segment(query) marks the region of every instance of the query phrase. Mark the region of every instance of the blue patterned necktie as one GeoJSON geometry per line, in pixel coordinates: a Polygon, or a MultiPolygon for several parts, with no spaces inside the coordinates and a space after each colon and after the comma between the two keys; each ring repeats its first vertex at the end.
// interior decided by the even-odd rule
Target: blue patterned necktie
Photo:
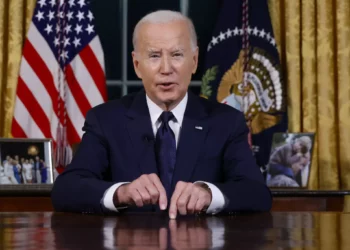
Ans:
{"type": "Polygon", "coordinates": [[[157,130],[155,147],[156,147],[157,162],[157,166],[160,174],[160,179],[166,191],[168,200],[170,200],[171,184],[173,174],[176,160],[176,145],[175,136],[172,130],[169,125],[169,121],[173,119],[174,115],[168,111],[164,111],[159,118],[162,123],[158,130],[157,130]]]}

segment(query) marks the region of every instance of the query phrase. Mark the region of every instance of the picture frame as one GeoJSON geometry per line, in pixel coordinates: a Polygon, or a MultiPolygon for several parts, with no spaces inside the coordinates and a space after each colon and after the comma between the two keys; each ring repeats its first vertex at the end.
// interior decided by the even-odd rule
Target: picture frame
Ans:
{"type": "Polygon", "coordinates": [[[266,183],[269,188],[285,188],[306,189],[308,186],[312,162],[313,148],[314,150],[315,133],[274,133],[269,160],[266,171],[266,183]]]}
{"type": "Polygon", "coordinates": [[[46,194],[50,192],[54,182],[55,172],[53,158],[53,143],[52,139],[39,139],[17,138],[0,138],[0,192],[3,193],[23,194],[27,193],[34,194],[44,193],[46,194]]]}

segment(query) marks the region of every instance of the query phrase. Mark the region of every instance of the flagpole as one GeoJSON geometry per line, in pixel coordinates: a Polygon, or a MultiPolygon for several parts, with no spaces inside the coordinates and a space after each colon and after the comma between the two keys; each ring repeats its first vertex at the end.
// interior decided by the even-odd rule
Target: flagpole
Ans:
{"type": "MultiPolygon", "coordinates": [[[[57,70],[58,82],[58,91],[57,104],[58,120],[56,139],[56,146],[54,150],[55,158],[55,166],[57,169],[60,165],[61,152],[62,136],[63,131],[62,130],[61,118],[62,114],[62,107],[63,103],[61,103],[61,95],[62,77],[61,64],[61,60],[62,60],[60,56],[62,53],[63,48],[62,47],[62,43],[60,43],[56,46],[58,46],[58,66],[57,70]]],[[[58,36],[59,41],[63,40],[62,39],[62,34],[65,34],[61,32],[63,24],[60,22],[64,22],[57,16],[59,15],[60,9],[60,4],[57,5],[57,10],[54,17],[58,18],[57,27],[56,29],[58,36]]]]}
{"type": "MultiPolygon", "coordinates": [[[[245,115],[246,110],[244,109],[248,108],[249,104],[248,95],[249,91],[247,91],[248,87],[248,77],[247,77],[249,58],[249,46],[250,48],[249,39],[249,34],[248,30],[249,26],[249,0],[243,0],[242,7],[242,28],[243,32],[242,41],[242,46],[244,55],[243,70],[243,105],[242,109],[245,115]]],[[[247,125],[249,129],[248,138],[248,142],[251,148],[252,146],[251,121],[251,117],[246,117],[246,119],[247,125]]]]}
{"type": "MultiPolygon", "coordinates": [[[[58,46],[58,108],[58,117],[57,136],[57,140],[55,152],[56,155],[55,160],[56,168],[64,168],[68,164],[66,156],[67,152],[67,144],[68,146],[67,137],[67,133],[66,124],[67,120],[66,101],[66,88],[67,88],[65,67],[66,59],[64,55],[64,46],[62,42],[58,46]],[[61,118],[63,118],[63,124],[61,124],[61,118]],[[62,97],[64,98],[61,99],[61,93],[63,90],[62,97]]],[[[60,19],[59,12],[65,13],[65,9],[67,4],[64,1],[62,4],[58,4],[57,10],[56,17],[58,17],[59,40],[61,41],[65,40],[66,36],[64,30],[66,24],[66,20],[64,17],[60,19]]]]}

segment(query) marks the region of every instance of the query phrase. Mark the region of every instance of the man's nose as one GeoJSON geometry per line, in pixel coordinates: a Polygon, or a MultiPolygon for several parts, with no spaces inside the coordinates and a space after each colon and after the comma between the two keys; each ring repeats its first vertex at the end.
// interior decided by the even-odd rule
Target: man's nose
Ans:
{"type": "Polygon", "coordinates": [[[161,61],[161,65],[160,72],[163,74],[168,74],[172,73],[172,67],[170,59],[168,56],[163,56],[161,61]]]}

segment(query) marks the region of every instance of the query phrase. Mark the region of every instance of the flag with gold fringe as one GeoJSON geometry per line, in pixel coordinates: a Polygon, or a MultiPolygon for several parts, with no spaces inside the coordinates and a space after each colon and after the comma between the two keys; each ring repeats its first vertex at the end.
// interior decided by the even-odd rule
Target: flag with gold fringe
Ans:
{"type": "Polygon", "coordinates": [[[224,103],[244,112],[250,132],[249,140],[258,164],[262,169],[268,163],[273,134],[277,132],[287,132],[286,93],[283,81],[278,51],[272,28],[268,7],[267,0],[223,0],[219,15],[212,39],[208,45],[206,55],[206,65],[205,72],[202,78],[201,96],[213,100],[224,103]]]}

